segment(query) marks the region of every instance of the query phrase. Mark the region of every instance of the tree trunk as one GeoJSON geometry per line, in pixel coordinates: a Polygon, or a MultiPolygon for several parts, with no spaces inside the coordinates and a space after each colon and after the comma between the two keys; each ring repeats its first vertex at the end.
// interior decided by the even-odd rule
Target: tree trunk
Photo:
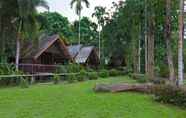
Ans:
{"type": "Polygon", "coordinates": [[[167,58],[169,69],[169,80],[174,83],[175,83],[175,73],[173,59],[171,47],[171,0],[166,0],[166,22],[165,26],[164,35],[165,38],[167,51],[166,50],[167,54],[167,58]]]}
{"type": "Polygon", "coordinates": [[[148,62],[148,55],[147,57],[148,53],[147,38],[147,0],[145,0],[145,72],[147,75],[148,69],[148,65],[147,60],[148,62]]]}
{"type": "Polygon", "coordinates": [[[150,93],[152,90],[154,86],[151,84],[146,83],[148,84],[117,84],[113,85],[101,84],[96,85],[93,89],[95,92],[114,92],[112,93],[119,92],[137,92],[146,93],[150,93]]]}
{"type": "MultiPolygon", "coordinates": [[[[99,59],[101,59],[101,31],[99,31],[99,59]]],[[[99,25],[100,30],[101,30],[101,26],[99,25]]]]}
{"type": "Polygon", "coordinates": [[[138,49],[138,73],[142,72],[141,71],[141,26],[138,28],[140,29],[139,32],[139,36],[138,49]]]}
{"type": "Polygon", "coordinates": [[[179,8],[180,6],[179,10],[180,8],[179,21],[179,33],[178,48],[178,85],[183,85],[183,70],[184,66],[183,61],[183,45],[184,31],[184,0],[180,0],[180,4],[179,8]]]}
{"type": "Polygon", "coordinates": [[[80,46],[81,42],[81,11],[80,9],[79,18],[79,31],[78,36],[79,38],[78,43],[80,46]]]}
{"type": "Polygon", "coordinates": [[[20,54],[20,34],[18,34],[16,42],[16,70],[19,70],[19,66],[20,54]]]}
{"type": "Polygon", "coordinates": [[[155,21],[154,16],[150,16],[149,23],[148,39],[147,43],[148,47],[147,46],[148,50],[147,55],[148,53],[147,57],[148,55],[147,59],[148,57],[147,63],[147,67],[148,65],[147,70],[148,68],[147,72],[147,75],[149,79],[153,80],[154,78],[154,32],[155,28],[154,30],[155,26],[155,21]]]}
{"type": "MultiPolygon", "coordinates": [[[[138,63],[139,65],[138,60],[138,56],[139,58],[138,51],[138,43],[139,41],[135,39],[139,39],[136,37],[136,34],[133,34],[132,41],[132,55],[133,67],[133,71],[134,73],[138,73],[138,63]]],[[[135,28],[135,33],[137,33],[137,31],[135,28]]]]}

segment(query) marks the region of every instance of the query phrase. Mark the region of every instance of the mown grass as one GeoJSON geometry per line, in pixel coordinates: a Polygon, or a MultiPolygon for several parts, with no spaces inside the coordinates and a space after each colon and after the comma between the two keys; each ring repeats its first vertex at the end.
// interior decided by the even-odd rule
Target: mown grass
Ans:
{"type": "Polygon", "coordinates": [[[152,96],[142,94],[134,93],[119,93],[115,94],[111,93],[94,93],[92,89],[96,83],[119,83],[123,82],[128,83],[133,83],[136,81],[131,80],[127,77],[117,77],[113,78],[101,79],[94,81],[89,81],[81,83],[68,84],[50,85],[34,85],[27,89],[15,88],[10,88],[0,89],[0,118],[185,118],[186,114],[186,110],[176,107],[168,105],[164,105],[153,101],[152,96]]]}

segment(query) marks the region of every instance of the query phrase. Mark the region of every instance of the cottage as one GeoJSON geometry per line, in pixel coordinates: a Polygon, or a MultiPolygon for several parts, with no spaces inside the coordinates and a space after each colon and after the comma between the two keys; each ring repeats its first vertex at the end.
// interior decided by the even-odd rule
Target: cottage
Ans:
{"type": "Polygon", "coordinates": [[[73,58],[74,62],[80,64],[92,67],[97,67],[99,64],[100,63],[98,55],[97,50],[94,46],[88,46],[76,45],[72,45],[74,46],[70,46],[68,47],[69,53],[70,53],[72,58],[73,58]]]}
{"type": "Polygon", "coordinates": [[[42,72],[51,72],[55,71],[56,66],[53,65],[55,65],[64,64],[71,60],[71,57],[66,46],[65,42],[61,39],[60,39],[59,35],[52,35],[54,36],[50,36],[43,38],[35,44],[36,43],[25,43],[22,49],[22,52],[20,62],[20,68],[24,71],[31,73],[42,72]]]}

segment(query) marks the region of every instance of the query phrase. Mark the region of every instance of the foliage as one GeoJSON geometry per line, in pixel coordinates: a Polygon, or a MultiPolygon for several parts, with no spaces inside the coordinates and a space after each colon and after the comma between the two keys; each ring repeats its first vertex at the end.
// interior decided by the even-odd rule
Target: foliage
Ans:
{"type": "Polygon", "coordinates": [[[167,65],[162,64],[160,67],[160,72],[159,73],[160,77],[165,77],[165,78],[169,77],[169,70],[167,66],[167,65]]]}
{"type": "Polygon", "coordinates": [[[76,81],[77,79],[77,75],[73,74],[69,74],[67,77],[67,81],[70,83],[72,83],[76,81]]]}
{"type": "Polygon", "coordinates": [[[90,4],[88,0],[72,0],[70,4],[71,5],[71,9],[75,3],[75,11],[77,15],[80,15],[83,8],[83,2],[85,4],[88,9],[90,4]]]}
{"type": "MultiPolygon", "coordinates": [[[[20,71],[16,71],[15,66],[13,65],[5,64],[3,65],[4,64],[0,65],[0,75],[21,75],[24,73],[20,71]]],[[[18,77],[7,77],[5,78],[0,78],[0,84],[1,86],[16,85],[20,84],[20,79],[22,78],[18,77]]]]}
{"type": "Polygon", "coordinates": [[[21,77],[20,80],[20,87],[23,88],[28,88],[29,86],[29,84],[28,79],[21,77]]]}
{"type": "Polygon", "coordinates": [[[57,34],[58,34],[68,39],[72,37],[73,34],[70,22],[69,21],[67,18],[68,17],[65,17],[56,12],[46,12],[42,13],[39,15],[41,20],[40,19],[41,25],[41,30],[45,32],[50,35],[57,34]]]}
{"type": "Polygon", "coordinates": [[[122,75],[122,72],[118,70],[114,69],[112,69],[109,71],[109,75],[112,76],[117,76],[122,75]]]}
{"type": "Polygon", "coordinates": [[[160,102],[167,103],[183,107],[186,107],[186,88],[181,88],[176,86],[170,85],[158,85],[160,86],[156,86],[154,89],[155,100],[160,102]]]}
{"type": "Polygon", "coordinates": [[[81,65],[77,64],[69,64],[67,67],[67,72],[70,73],[76,73],[80,72],[81,68],[82,70],[83,68],[81,65]]]}
{"type": "MultiPolygon", "coordinates": [[[[97,33],[98,35],[97,28],[97,24],[93,22],[87,17],[83,17],[81,20],[80,25],[81,23],[80,31],[81,29],[81,43],[84,44],[89,45],[93,45],[97,46],[98,44],[97,40],[98,38],[97,33]]],[[[73,39],[74,37],[74,39],[70,42],[75,43],[77,42],[77,38],[79,31],[79,21],[74,21],[72,28],[74,33],[73,39]]]]}
{"type": "Polygon", "coordinates": [[[98,78],[98,73],[96,72],[92,72],[88,73],[88,78],[91,80],[97,80],[98,78]]]}
{"type": "Polygon", "coordinates": [[[39,25],[37,21],[37,7],[43,7],[48,8],[47,4],[45,0],[9,0],[3,1],[1,0],[1,9],[3,9],[4,10],[0,10],[0,26],[1,24],[0,30],[1,34],[0,35],[2,49],[1,51],[2,57],[6,56],[7,58],[5,59],[8,59],[8,57],[12,57],[15,56],[15,46],[16,48],[15,40],[18,39],[20,40],[29,39],[33,40],[37,38],[39,29],[39,25]]]}
{"type": "MultiPolygon", "coordinates": [[[[56,71],[56,73],[60,74],[63,73],[63,74],[68,73],[68,69],[67,65],[61,65],[56,71]]],[[[66,77],[68,76],[65,75],[61,76],[62,81],[63,80],[66,80],[68,78],[66,77]]]]}
{"type": "Polygon", "coordinates": [[[99,73],[99,77],[104,78],[110,77],[109,76],[109,71],[105,69],[103,69],[98,72],[99,73]]]}
{"type": "Polygon", "coordinates": [[[53,76],[53,80],[54,84],[58,84],[60,80],[60,76],[56,74],[53,76]]]}
{"type": "Polygon", "coordinates": [[[139,74],[134,73],[130,74],[130,76],[131,78],[136,80],[136,81],[140,83],[144,83],[148,82],[148,77],[147,79],[146,75],[142,74],[139,74]]]}
{"type": "Polygon", "coordinates": [[[87,73],[83,68],[82,71],[81,69],[78,75],[77,78],[78,81],[83,81],[88,79],[87,73]]]}
{"type": "MultiPolygon", "coordinates": [[[[155,25],[154,30],[155,34],[155,63],[158,67],[162,64],[166,65],[165,64],[166,54],[166,43],[164,37],[165,15],[165,8],[166,6],[165,1],[159,0],[154,1],[142,0],[126,0],[123,2],[115,3],[113,4],[113,8],[115,12],[113,13],[111,18],[109,17],[105,19],[106,23],[102,31],[104,39],[103,38],[104,51],[103,51],[106,58],[110,59],[110,61],[118,62],[119,59],[124,59],[128,68],[132,68],[134,72],[134,70],[138,63],[137,57],[138,58],[139,45],[141,48],[141,66],[143,70],[142,70],[144,73],[145,57],[145,35],[146,35],[145,31],[149,29],[150,29],[149,21],[150,22],[152,16],[152,14],[155,21],[155,25]],[[147,19],[147,27],[145,27],[146,21],[147,19]],[[147,14],[145,10],[145,9],[147,6],[147,14]],[[115,45],[113,46],[110,45],[115,45]]],[[[172,0],[171,3],[171,23],[172,27],[171,29],[172,35],[171,44],[170,44],[173,50],[172,54],[173,53],[176,57],[177,46],[177,42],[178,36],[177,32],[178,26],[177,22],[178,20],[178,15],[177,11],[178,7],[178,1],[176,0],[172,0]]]]}

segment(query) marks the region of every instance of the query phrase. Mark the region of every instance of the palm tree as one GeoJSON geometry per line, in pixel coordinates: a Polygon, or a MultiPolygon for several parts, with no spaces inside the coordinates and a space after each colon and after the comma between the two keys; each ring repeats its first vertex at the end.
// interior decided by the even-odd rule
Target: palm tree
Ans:
{"type": "Polygon", "coordinates": [[[184,31],[184,0],[180,0],[180,4],[179,8],[180,12],[179,17],[179,33],[178,48],[178,85],[183,85],[183,45],[184,31]]]}
{"type": "Polygon", "coordinates": [[[76,13],[79,17],[79,39],[78,43],[80,44],[81,38],[81,12],[83,8],[82,3],[85,3],[86,7],[89,8],[89,4],[90,5],[88,0],[72,0],[70,4],[71,4],[71,8],[73,8],[73,5],[76,4],[75,7],[75,11],[76,13]]]}
{"type": "Polygon", "coordinates": [[[19,65],[20,53],[20,42],[22,39],[29,38],[34,38],[35,34],[36,36],[37,28],[37,23],[36,19],[37,13],[37,9],[35,9],[39,6],[42,6],[46,8],[48,8],[47,3],[46,4],[45,0],[17,0],[17,5],[18,7],[14,9],[18,11],[17,12],[15,19],[13,21],[13,25],[14,23],[17,32],[16,49],[16,69],[18,70],[19,65]]]}

